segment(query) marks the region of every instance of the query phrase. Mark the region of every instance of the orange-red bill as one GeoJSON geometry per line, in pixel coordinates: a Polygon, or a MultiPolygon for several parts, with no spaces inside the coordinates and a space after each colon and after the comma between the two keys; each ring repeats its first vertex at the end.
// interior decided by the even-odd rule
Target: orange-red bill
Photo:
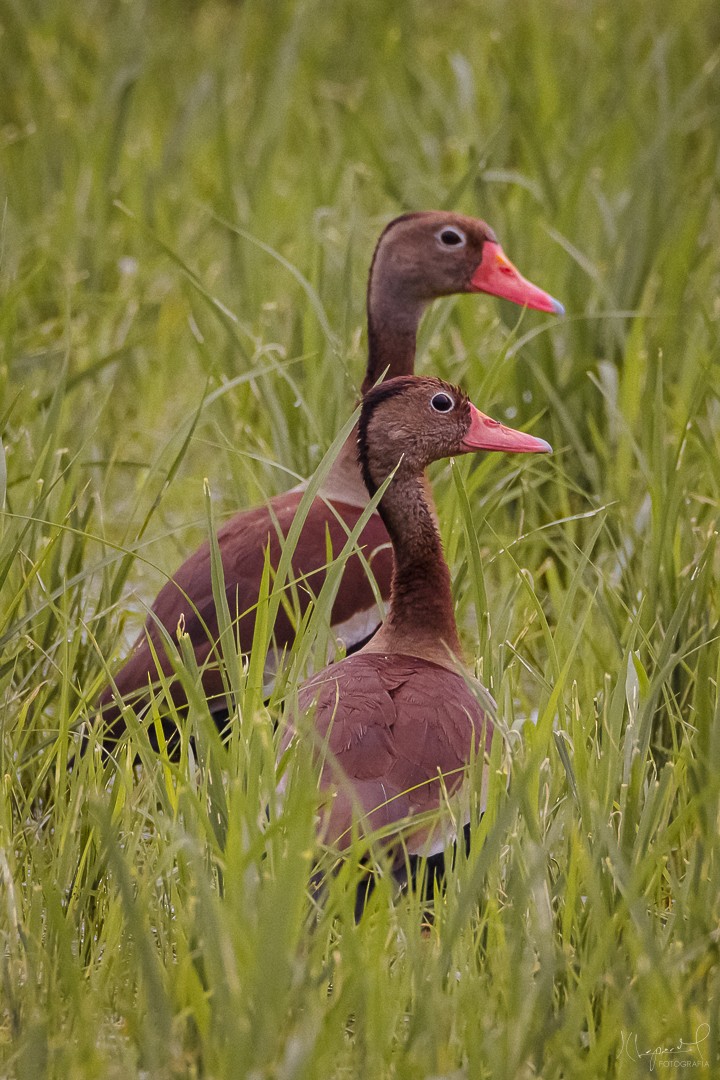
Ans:
{"type": "Polygon", "coordinates": [[[470,404],[471,416],[471,425],[461,445],[464,451],[487,450],[521,453],[546,453],[552,451],[552,447],[544,440],[505,426],[479,411],[474,405],[470,404]]]}
{"type": "Polygon", "coordinates": [[[486,241],[483,246],[482,260],[471,277],[471,286],[473,290],[487,293],[533,309],[563,315],[564,306],[547,293],[524,278],[506,256],[498,242],[486,241]]]}

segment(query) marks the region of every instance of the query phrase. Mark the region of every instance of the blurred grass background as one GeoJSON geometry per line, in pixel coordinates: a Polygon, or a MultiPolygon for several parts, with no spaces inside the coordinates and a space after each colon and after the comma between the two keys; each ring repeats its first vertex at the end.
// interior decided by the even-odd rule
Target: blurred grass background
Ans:
{"type": "Polygon", "coordinates": [[[0,425],[7,469],[0,529],[0,809],[1,1061],[8,1076],[407,1077],[632,1077],[650,1070],[646,1049],[703,1039],[685,1058],[717,1069],[720,758],[718,703],[718,325],[720,321],[720,9],[708,0],[675,4],[402,2],[371,7],[347,2],[0,0],[0,425]],[[185,721],[196,733],[201,759],[132,771],[133,752],[150,753],[139,730],[116,770],[91,753],[68,773],[73,737],[166,576],[207,534],[206,477],[216,522],[311,473],[349,413],[363,373],[365,280],[374,242],[387,219],[406,210],[447,207],[487,219],[520,270],[567,305],[562,323],[485,298],[457,298],[435,305],[421,329],[418,367],[462,383],[482,409],[550,439],[552,461],[487,460],[438,466],[432,474],[469,655],[514,734],[510,788],[496,747],[488,814],[474,824],[473,852],[452,870],[429,937],[421,937],[418,898],[394,895],[384,875],[360,924],[351,918],[358,864],[351,856],[319,909],[306,889],[313,865],[313,792],[300,782],[267,826],[257,808],[273,801],[272,716],[298,673],[294,666],[267,711],[246,708],[227,746],[219,746],[198,700],[185,721]]]}

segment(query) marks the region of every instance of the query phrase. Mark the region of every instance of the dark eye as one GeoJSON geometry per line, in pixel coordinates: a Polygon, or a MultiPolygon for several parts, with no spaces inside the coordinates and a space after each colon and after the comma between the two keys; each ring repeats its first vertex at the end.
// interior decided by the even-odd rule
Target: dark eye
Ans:
{"type": "Polygon", "coordinates": [[[455,227],[448,226],[442,229],[437,235],[440,242],[443,246],[450,247],[455,247],[464,246],[466,242],[466,238],[463,232],[455,227]]]}
{"type": "Polygon", "coordinates": [[[440,413],[446,413],[450,411],[454,408],[455,402],[447,393],[439,392],[432,397],[430,404],[432,409],[440,413]]]}

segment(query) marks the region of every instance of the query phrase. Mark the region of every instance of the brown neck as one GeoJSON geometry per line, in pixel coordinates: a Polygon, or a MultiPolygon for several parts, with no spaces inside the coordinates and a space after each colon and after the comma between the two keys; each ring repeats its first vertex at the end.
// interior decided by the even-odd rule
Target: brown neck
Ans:
{"type": "Polygon", "coordinates": [[[382,377],[389,378],[414,373],[417,332],[427,301],[409,298],[406,291],[395,289],[384,270],[384,262],[376,251],[370,273],[367,296],[368,346],[368,363],[362,387],[363,395],[382,377]]]}
{"type": "MultiPolygon", "coordinates": [[[[361,391],[362,396],[383,377],[388,378],[414,373],[417,330],[428,301],[408,298],[407,289],[394,287],[394,276],[386,273],[381,241],[375,251],[370,271],[367,294],[368,360],[361,391]]],[[[357,432],[355,428],[340,452],[323,487],[323,494],[327,497],[342,498],[359,506],[367,503],[367,492],[361,477],[357,461],[357,432]]]]}
{"type": "Polygon", "coordinates": [[[453,657],[461,661],[462,652],[453,611],[450,577],[433,513],[429,488],[423,477],[393,480],[381,501],[380,510],[392,542],[395,564],[389,608],[386,621],[364,651],[379,652],[392,651],[426,658],[448,667],[454,667],[453,657]]]}

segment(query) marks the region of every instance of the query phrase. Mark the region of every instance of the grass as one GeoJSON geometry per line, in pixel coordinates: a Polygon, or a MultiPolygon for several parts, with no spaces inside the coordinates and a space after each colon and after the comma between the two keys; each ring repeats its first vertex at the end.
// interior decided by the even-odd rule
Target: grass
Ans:
{"type": "Polygon", "coordinates": [[[671,5],[401,3],[386,9],[313,2],[51,3],[0,1],[0,421],[7,473],[0,467],[0,782],[0,1075],[63,1077],[633,1077],[683,1061],[711,1076],[720,1058],[718,919],[720,915],[720,606],[716,522],[720,501],[718,368],[720,77],[717,8],[707,0],[671,5]],[[314,845],[315,793],[303,751],[290,761],[287,801],[275,806],[274,722],[308,664],[325,656],[330,589],[320,599],[265,708],[257,690],[266,626],[245,669],[227,630],[221,648],[239,717],[226,744],[218,739],[181,637],[177,661],[191,698],[179,762],[152,752],[145,727],[135,724],[113,763],[94,750],[77,759],[75,735],[167,575],[224,517],[312,474],[349,415],[363,369],[363,287],[373,243],[386,219],[406,209],[449,206],[488,219],[521,270],[566,303],[563,323],[484,298],[448,299],[427,314],[419,344],[420,367],[462,383],[481,407],[550,439],[553,459],[528,462],[494,456],[437,467],[432,475],[469,658],[498,700],[510,754],[494,744],[487,812],[474,818],[472,852],[457,859],[425,936],[419,897],[395,892],[378,855],[378,885],[359,924],[353,918],[360,845],[341,866],[314,845]],[[319,898],[309,880],[333,870],[319,898]]]}

